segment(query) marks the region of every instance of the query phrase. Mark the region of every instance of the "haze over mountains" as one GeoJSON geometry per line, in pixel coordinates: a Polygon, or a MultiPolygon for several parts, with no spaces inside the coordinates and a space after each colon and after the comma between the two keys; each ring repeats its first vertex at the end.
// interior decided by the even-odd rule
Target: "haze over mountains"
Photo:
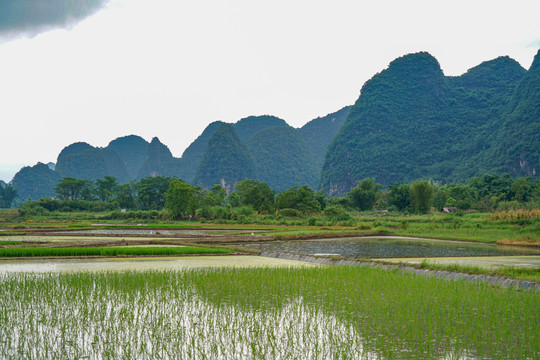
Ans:
{"type": "Polygon", "coordinates": [[[429,178],[445,183],[462,181],[488,172],[497,173],[507,172],[514,176],[537,176],[540,167],[540,51],[528,71],[508,57],[501,57],[481,64],[458,77],[448,77],[444,75],[437,60],[428,53],[411,54],[396,59],[384,70],[365,83],[355,104],[323,117],[311,121],[299,129],[292,128],[283,120],[273,116],[251,116],[231,125],[218,121],[210,124],[184,152],[181,158],[175,158],[166,145],[155,138],[149,143],[138,136],[132,135],[112,140],[106,148],[97,148],[83,142],[69,145],[59,154],[55,168],[42,164],[21,169],[12,180],[21,200],[52,196],[57,181],[64,176],[97,180],[107,176],[114,176],[122,183],[150,176],[172,176],[208,188],[218,183],[230,190],[241,179],[252,178],[265,182],[278,191],[306,184],[314,188],[321,188],[332,195],[342,195],[364,178],[370,177],[385,185],[429,178]]]}

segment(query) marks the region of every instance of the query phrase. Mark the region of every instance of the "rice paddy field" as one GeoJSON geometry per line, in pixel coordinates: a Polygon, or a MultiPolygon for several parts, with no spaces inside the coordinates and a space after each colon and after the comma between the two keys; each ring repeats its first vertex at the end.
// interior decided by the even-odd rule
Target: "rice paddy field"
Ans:
{"type": "Polygon", "coordinates": [[[80,273],[0,273],[0,353],[2,358],[139,359],[144,358],[163,359],[178,358],[201,359],[538,359],[540,355],[540,296],[539,292],[497,288],[480,283],[419,277],[396,270],[389,271],[375,268],[331,266],[327,267],[265,268],[238,269],[234,268],[198,269],[178,271],[156,271],[80,273]]]}
{"type": "Polygon", "coordinates": [[[55,257],[78,256],[146,256],[169,255],[217,254],[228,254],[234,252],[231,250],[214,248],[185,246],[174,246],[170,247],[162,246],[150,246],[146,247],[128,246],[109,246],[107,247],[26,247],[0,248],[0,258],[17,257],[55,257]]]}

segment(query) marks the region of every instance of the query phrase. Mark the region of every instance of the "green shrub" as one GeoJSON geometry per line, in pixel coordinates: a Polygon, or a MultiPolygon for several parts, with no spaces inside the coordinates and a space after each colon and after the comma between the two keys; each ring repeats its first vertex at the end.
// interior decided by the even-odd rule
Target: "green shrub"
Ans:
{"type": "Polygon", "coordinates": [[[279,215],[286,217],[299,217],[301,216],[300,212],[294,209],[288,208],[283,209],[279,210],[279,215]]]}

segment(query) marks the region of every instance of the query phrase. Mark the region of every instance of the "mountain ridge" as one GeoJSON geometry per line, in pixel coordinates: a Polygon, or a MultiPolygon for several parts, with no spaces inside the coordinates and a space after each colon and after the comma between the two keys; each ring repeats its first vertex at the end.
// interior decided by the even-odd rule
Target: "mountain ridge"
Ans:
{"type": "MultiPolygon", "coordinates": [[[[211,122],[186,149],[180,158],[175,158],[167,146],[154,137],[150,143],[135,134],[113,139],[106,148],[98,148],[84,142],[77,142],[67,146],[60,152],[54,170],[41,163],[21,169],[11,181],[20,187],[19,193],[34,199],[52,194],[50,183],[64,176],[94,179],[113,175],[122,183],[150,176],[166,176],[177,177],[193,184],[200,183],[207,187],[213,186],[201,177],[202,173],[210,174],[213,166],[219,165],[219,156],[228,157],[236,147],[249,149],[247,157],[255,164],[253,170],[242,176],[262,177],[279,189],[284,189],[291,184],[288,180],[303,182],[314,188],[321,188],[333,195],[342,195],[364,178],[376,178],[377,182],[387,186],[395,182],[404,183],[418,179],[432,179],[443,183],[464,181],[468,178],[490,172],[507,172],[514,176],[538,176],[540,168],[540,105],[540,50],[528,71],[507,55],[485,61],[459,76],[445,76],[437,59],[425,52],[404,55],[394,60],[384,69],[365,82],[355,103],[325,116],[314,119],[299,128],[293,128],[282,119],[271,115],[249,116],[231,124],[220,121],[211,122]],[[210,140],[225,124],[228,131],[234,146],[223,146],[217,156],[209,147],[210,140]],[[46,179],[40,191],[39,177],[46,179]]],[[[232,181],[225,181],[228,186],[234,186],[234,176],[228,174],[232,181]]]]}

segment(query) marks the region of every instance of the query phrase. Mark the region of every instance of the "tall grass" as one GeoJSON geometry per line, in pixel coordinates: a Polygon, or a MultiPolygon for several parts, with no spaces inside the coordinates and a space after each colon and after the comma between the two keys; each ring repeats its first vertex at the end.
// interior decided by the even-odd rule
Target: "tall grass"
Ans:
{"type": "Polygon", "coordinates": [[[0,257],[53,257],[76,256],[121,256],[123,255],[130,256],[176,255],[199,254],[223,254],[232,253],[233,250],[203,247],[179,246],[171,247],[76,247],[54,248],[39,247],[21,248],[0,248],[0,257]]]}
{"type": "Polygon", "coordinates": [[[178,272],[150,271],[146,272],[51,274],[0,274],[0,354],[6,358],[176,358],[293,359],[350,359],[536,359],[540,350],[540,293],[491,288],[485,284],[417,277],[397,271],[352,267],[193,270],[178,272]]]}

